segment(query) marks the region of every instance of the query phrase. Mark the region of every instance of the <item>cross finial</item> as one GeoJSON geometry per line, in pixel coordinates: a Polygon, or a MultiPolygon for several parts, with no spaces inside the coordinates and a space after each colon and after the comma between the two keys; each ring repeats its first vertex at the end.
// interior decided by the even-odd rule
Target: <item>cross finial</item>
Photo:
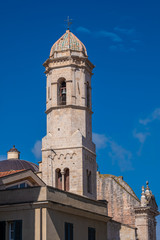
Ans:
{"type": "Polygon", "coordinates": [[[146,181],[146,189],[149,190],[149,183],[150,182],[146,181]]]}
{"type": "Polygon", "coordinates": [[[69,31],[69,28],[72,23],[71,21],[73,20],[69,18],[69,17],[68,15],[67,20],[64,21],[66,21],[68,26],[67,28],[69,31]]]}

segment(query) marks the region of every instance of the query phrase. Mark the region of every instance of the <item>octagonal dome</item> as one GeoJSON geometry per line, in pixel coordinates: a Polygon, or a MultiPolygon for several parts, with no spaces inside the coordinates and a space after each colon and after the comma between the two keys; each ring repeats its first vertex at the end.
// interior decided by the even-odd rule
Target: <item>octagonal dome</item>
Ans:
{"type": "Polygon", "coordinates": [[[87,56],[87,52],[86,48],[82,42],[71,32],[69,31],[71,30],[67,30],[65,34],[58,40],[55,42],[51,49],[50,53],[50,57],[54,56],[54,53],[57,52],[61,52],[65,51],[70,50],[77,52],[82,52],[84,56],[87,56]]]}

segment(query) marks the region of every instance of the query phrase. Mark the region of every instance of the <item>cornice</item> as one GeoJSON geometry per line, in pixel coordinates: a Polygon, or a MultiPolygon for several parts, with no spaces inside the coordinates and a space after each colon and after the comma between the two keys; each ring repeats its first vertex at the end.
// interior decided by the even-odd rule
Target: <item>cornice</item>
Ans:
{"type": "Polygon", "coordinates": [[[83,106],[71,105],[57,105],[59,106],[51,107],[45,111],[46,114],[50,113],[52,110],[59,109],[70,108],[74,109],[78,109],[85,110],[92,114],[94,113],[88,108],[83,106]]]}
{"type": "Polygon", "coordinates": [[[45,61],[43,65],[46,69],[45,73],[48,73],[50,70],[59,68],[70,67],[68,66],[73,67],[83,68],[85,69],[92,74],[92,71],[95,67],[88,59],[87,57],[70,56],[63,56],[65,57],[54,58],[50,58],[45,61]],[[55,64],[60,62],[63,62],[63,65],[49,66],[51,64],[55,64]],[[75,60],[79,62],[83,62],[85,64],[79,63],[74,63],[75,60]]]}
{"type": "Polygon", "coordinates": [[[139,214],[145,213],[150,214],[156,216],[158,216],[160,213],[160,212],[156,210],[149,206],[145,207],[137,207],[135,208],[135,212],[136,214],[141,213],[139,214]]]}

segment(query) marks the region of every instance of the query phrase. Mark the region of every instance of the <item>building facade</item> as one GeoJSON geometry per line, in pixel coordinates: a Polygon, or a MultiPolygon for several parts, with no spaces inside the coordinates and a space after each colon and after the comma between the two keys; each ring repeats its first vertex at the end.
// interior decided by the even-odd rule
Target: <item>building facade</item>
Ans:
{"type": "Polygon", "coordinates": [[[8,159],[0,162],[0,240],[72,240],[156,240],[156,216],[159,215],[158,208],[154,196],[150,190],[147,182],[146,188],[142,187],[142,195],[140,200],[130,186],[124,181],[122,176],[118,177],[108,174],[100,174],[97,170],[95,145],[92,141],[92,103],[91,84],[92,72],[94,65],[89,61],[86,49],[83,43],[68,29],[63,36],[52,46],[49,57],[44,64],[46,77],[46,106],[47,128],[46,135],[42,140],[42,160],[38,166],[30,162],[20,159],[20,153],[14,146],[8,152],[8,159]]]}

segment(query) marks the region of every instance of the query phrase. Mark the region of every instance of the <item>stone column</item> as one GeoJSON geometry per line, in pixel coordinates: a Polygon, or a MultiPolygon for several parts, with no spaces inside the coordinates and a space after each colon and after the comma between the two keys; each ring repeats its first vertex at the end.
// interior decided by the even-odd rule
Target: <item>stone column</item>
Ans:
{"type": "Polygon", "coordinates": [[[42,240],[47,240],[47,209],[46,208],[42,208],[42,240]]]}
{"type": "Polygon", "coordinates": [[[41,209],[39,208],[37,209],[35,209],[35,240],[41,240],[41,209]]]}
{"type": "Polygon", "coordinates": [[[62,190],[64,190],[64,186],[65,176],[65,172],[63,171],[61,172],[62,176],[62,190]]]}

